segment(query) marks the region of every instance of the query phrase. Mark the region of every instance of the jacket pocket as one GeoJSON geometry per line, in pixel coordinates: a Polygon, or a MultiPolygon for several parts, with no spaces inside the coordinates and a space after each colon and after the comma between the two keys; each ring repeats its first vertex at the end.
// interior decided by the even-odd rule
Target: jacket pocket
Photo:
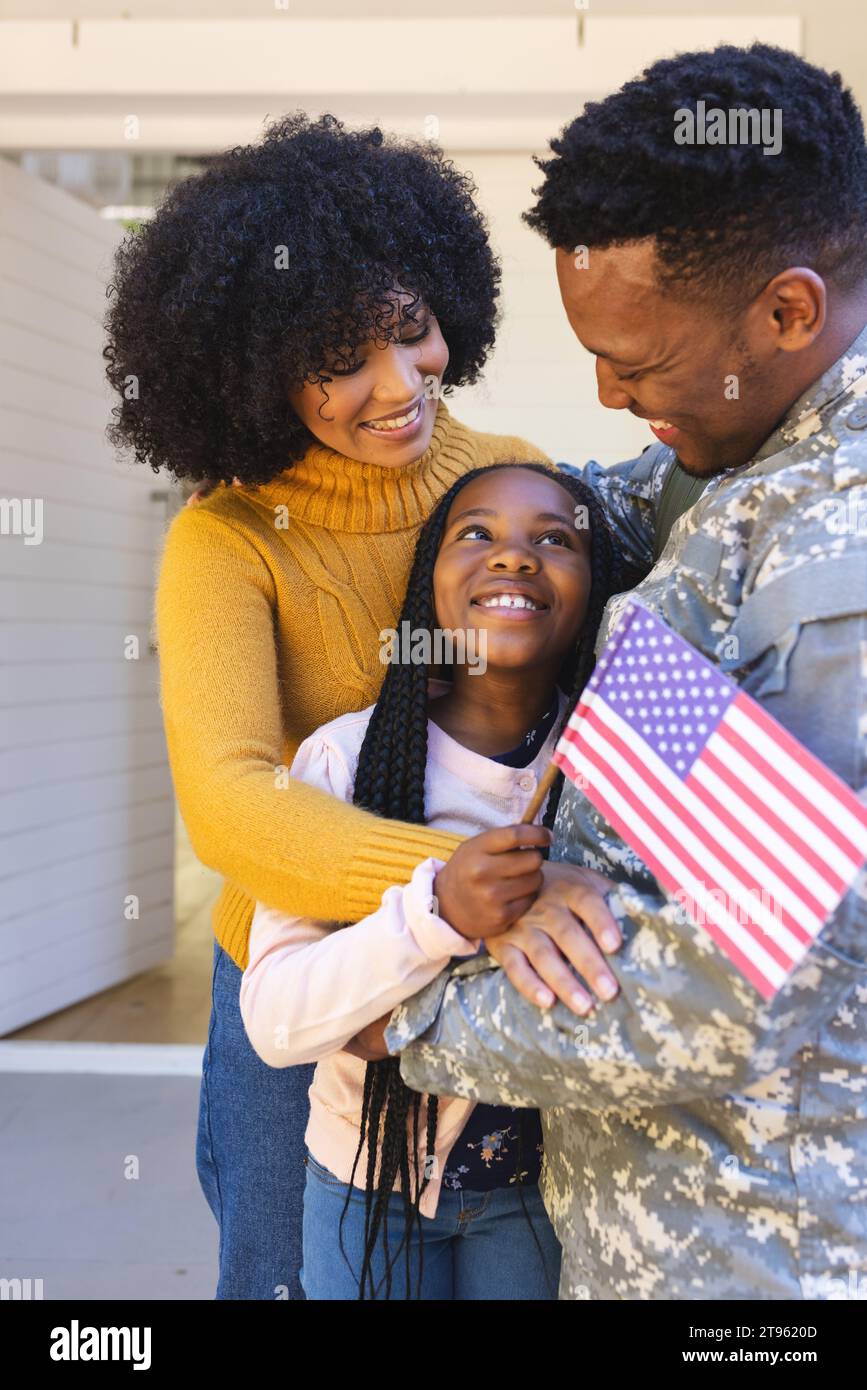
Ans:
{"type": "Polygon", "coordinates": [[[811,622],[849,617],[864,613],[867,596],[865,592],[865,562],[862,554],[852,554],[817,564],[806,564],[770,581],[743,601],[727,635],[730,652],[719,661],[721,672],[731,674],[758,664],[752,674],[750,692],[756,699],[785,691],[788,664],[804,625],[811,622]]]}

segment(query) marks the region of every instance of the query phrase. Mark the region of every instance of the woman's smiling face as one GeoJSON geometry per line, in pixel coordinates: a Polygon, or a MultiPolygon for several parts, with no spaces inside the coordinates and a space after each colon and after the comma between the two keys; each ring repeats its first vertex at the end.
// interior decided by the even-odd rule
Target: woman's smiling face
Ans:
{"type": "Polygon", "coordinates": [[[485,631],[487,668],[513,669],[548,667],[554,676],[576,644],[585,619],[591,586],[590,533],[586,526],[577,528],[574,501],[556,479],[515,465],[483,473],[461,489],[450,509],[434,569],[434,605],[440,628],[485,631]]]}
{"type": "Polygon", "coordinates": [[[427,304],[399,288],[393,297],[391,319],[383,319],[383,329],[394,335],[385,343],[371,339],[358,346],[348,363],[337,356],[321,365],[322,382],[308,383],[289,393],[290,402],[300,419],[321,443],[352,459],[382,466],[403,466],[417,460],[429,446],[436,416],[441,381],[450,357],[437,321],[427,304]],[[400,315],[410,307],[413,319],[400,315]]]}

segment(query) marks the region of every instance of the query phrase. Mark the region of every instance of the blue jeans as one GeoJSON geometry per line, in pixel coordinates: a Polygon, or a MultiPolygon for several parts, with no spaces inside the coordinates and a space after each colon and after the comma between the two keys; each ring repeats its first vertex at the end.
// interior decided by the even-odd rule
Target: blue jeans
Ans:
{"type": "Polygon", "coordinates": [[[238,1006],[242,971],[215,940],[212,981],[212,1007],[207,1045],[204,1052],[196,1153],[198,1179],[220,1229],[218,1300],[304,1300],[300,1279],[305,1147],[304,1139],[309,1111],[308,1089],[313,1078],[314,1063],[281,1069],[270,1068],[257,1056],[246,1035],[238,1006]]]}
{"type": "MultiPolygon", "coordinates": [[[[442,1189],[435,1218],[422,1217],[423,1257],[422,1300],[434,1301],[495,1300],[536,1301],[557,1299],[561,1249],[544,1208],[538,1186],[523,1188],[524,1201],[532,1223],[532,1231],[515,1186],[477,1193],[442,1189]],[[542,1254],[532,1236],[535,1231],[542,1254]]],[[[348,1187],[308,1153],[304,1198],[302,1283],[308,1300],[357,1300],[363,1247],[365,1194],[353,1187],[341,1237],[351,1270],[339,1246],[339,1224],[348,1187]]],[[[403,1231],[403,1203],[400,1194],[392,1194],[389,1206],[389,1247],[393,1261],[391,1298],[405,1301],[405,1250],[394,1259],[403,1231]]],[[[415,1228],[410,1244],[411,1298],[417,1297],[418,1235],[415,1228]]],[[[376,1285],[385,1275],[385,1260],[379,1239],[372,1263],[376,1285]]],[[[384,1283],[376,1296],[385,1299],[384,1283]]]]}

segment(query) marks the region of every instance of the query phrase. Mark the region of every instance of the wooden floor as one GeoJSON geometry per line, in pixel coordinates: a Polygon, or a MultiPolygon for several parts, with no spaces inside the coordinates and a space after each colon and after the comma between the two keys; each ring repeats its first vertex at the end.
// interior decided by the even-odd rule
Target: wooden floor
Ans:
{"type": "Polygon", "coordinates": [[[176,953],[171,961],[7,1035],[7,1039],[26,1040],[199,1044],[206,1042],[210,1007],[210,983],[213,936],[210,921],[211,907],[219,891],[220,878],[200,864],[193,852],[181,821],[177,818],[176,847],[176,953]]]}

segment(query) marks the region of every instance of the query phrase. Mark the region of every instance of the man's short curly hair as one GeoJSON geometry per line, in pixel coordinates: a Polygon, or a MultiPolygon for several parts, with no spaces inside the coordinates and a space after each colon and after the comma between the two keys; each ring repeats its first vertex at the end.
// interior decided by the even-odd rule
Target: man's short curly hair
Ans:
{"type": "MultiPolygon", "coordinates": [[[[475,185],[435,145],[386,138],[378,127],[351,131],[330,114],[313,120],[299,111],[272,124],[258,144],[230,149],[199,175],[182,181],[169,192],[152,220],[126,238],[118,250],[105,325],[107,376],[120,397],[107,436],[118,449],[133,448],[137,460],[184,478],[267,483],[303,455],[313,438],[289,405],[287,391],[317,378],[324,363],[368,340],[388,341],[393,287],[398,284],[428,304],[438,319],[450,355],[442,390],[476,381],[494,339],[500,268],[490,248],[485,220],[474,202],[475,185]]],[[[412,303],[401,319],[414,317],[412,303]]]]}
{"type": "Polygon", "coordinates": [[[545,176],[534,206],[523,218],[554,247],[606,248],[645,238],[655,238],[661,283],[699,295],[716,294],[732,304],[746,304],[776,273],[790,265],[806,265],[846,290],[858,284],[867,273],[867,153],[859,108],[837,73],[829,73],[784,50],[758,43],[746,48],[723,45],[711,51],[690,52],[658,62],[608,98],[590,105],[550,143],[554,158],[536,161],[545,176]],[[674,136],[676,110],[695,110],[700,99],[710,108],[781,110],[782,149],[767,156],[760,144],[676,144],[674,136]]]}

